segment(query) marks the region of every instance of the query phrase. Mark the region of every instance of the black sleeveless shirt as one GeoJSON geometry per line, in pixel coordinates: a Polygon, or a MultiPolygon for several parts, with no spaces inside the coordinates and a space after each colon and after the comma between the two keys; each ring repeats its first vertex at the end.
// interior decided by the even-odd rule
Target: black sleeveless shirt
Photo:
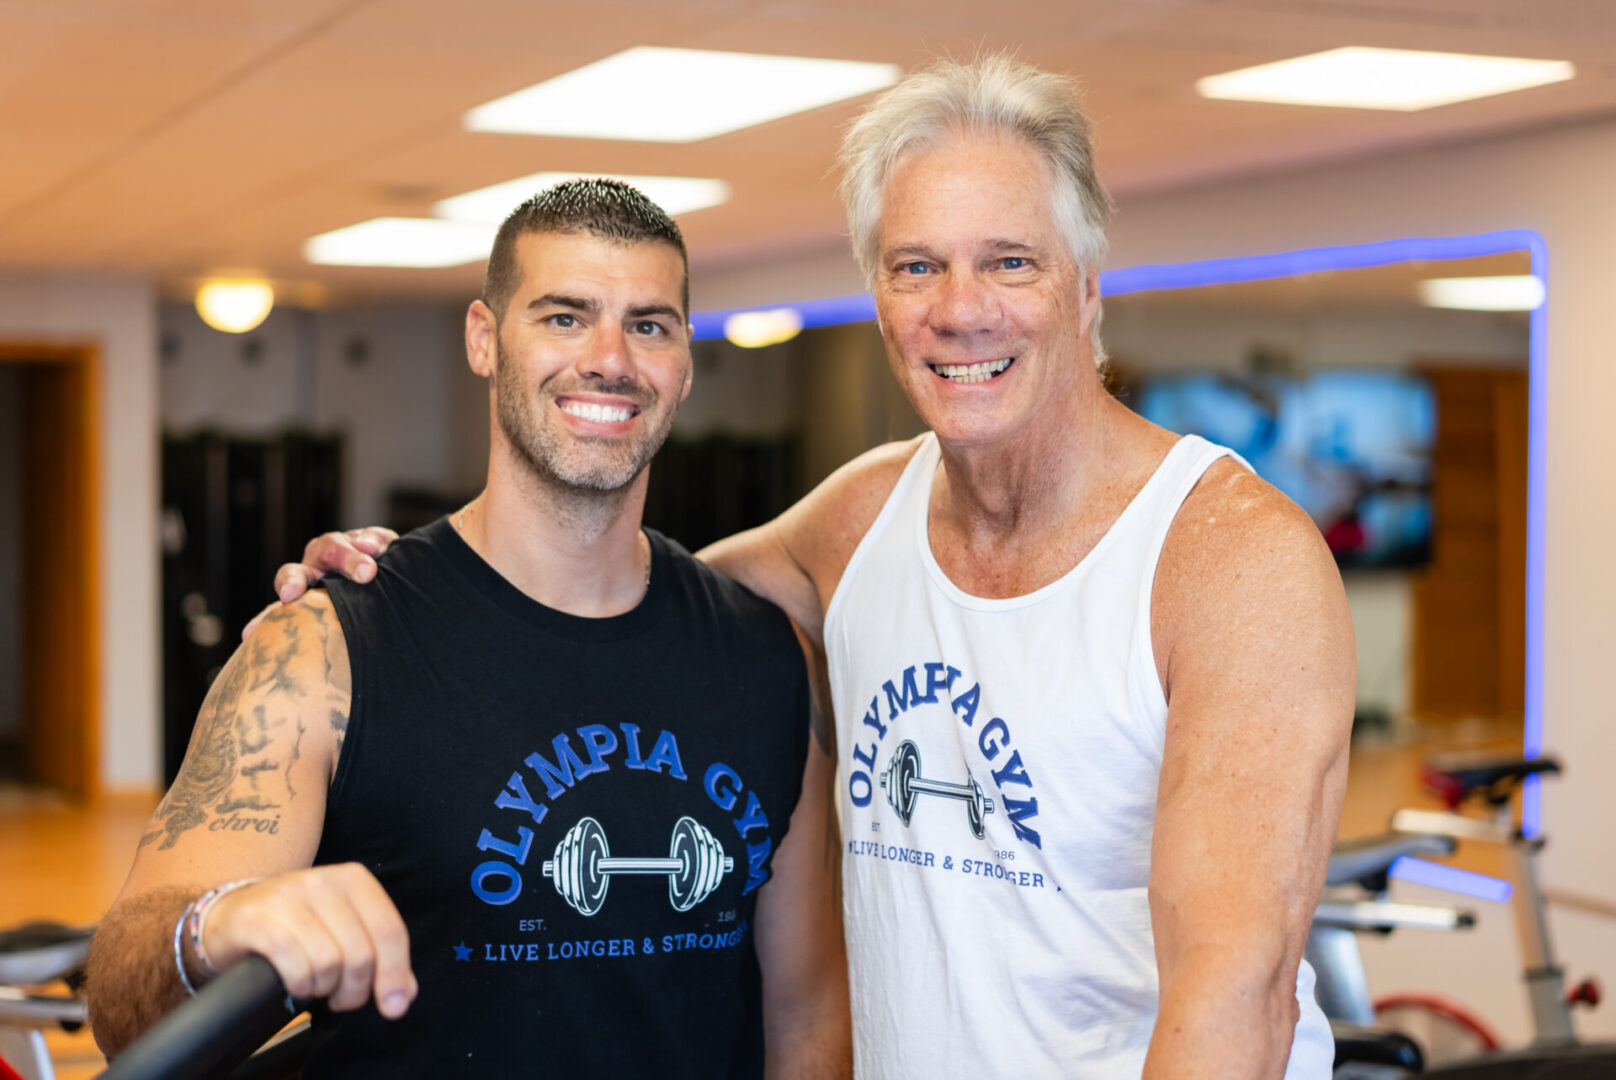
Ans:
{"type": "Polygon", "coordinates": [[[807,746],[808,691],[801,651],[787,619],[777,609],[649,529],[654,562],[648,594],[634,610],[608,619],[579,618],[542,606],[508,583],[441,520],[394,543],[368,586],[332,580],[328,587],[347,640],[354,694],[316,863],[359,861],[376,875],[406,920],[420,993],[403,1020],[388,1022],[370,1005],[353,1013],[315,1015],[323,1040],[304,1076],[743,1077],[762,1073],[761,988],[752,932],[755,904],[798,797],[807,746]]]}

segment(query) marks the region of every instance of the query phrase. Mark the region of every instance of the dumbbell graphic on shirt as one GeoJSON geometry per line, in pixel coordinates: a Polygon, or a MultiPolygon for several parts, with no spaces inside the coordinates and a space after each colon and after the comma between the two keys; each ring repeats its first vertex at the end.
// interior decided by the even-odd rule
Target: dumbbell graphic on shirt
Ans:
{"type": "Polygon", "coordinates": [[[917,745],[912,740],[904,740],[897,748],[886,770],[878,779],[886,794],[887,800],[905,827],[910,826],[918,796],[923,794],[965,802],[969,828],[976,838],[982,839],[985,831],[984,816],[994,811],[994,801],[985,797],[981,786],[967,771],[965,784],[949,783],[927,779],[919,775],[920,757],[917,745]]]}
{"type": "Polygon", "coordinates": [[[735,864],[712,833],[688,815],[676,821],[667,857],[611,857],[603,827],[592,817],[583,817],[560,839],[552,859],[544,861],[541,870],[568,904],[587,917],[601,910],[612,875],[667,875],[670,905],[677,911],[686,912],[709,896],[735,864]]]}

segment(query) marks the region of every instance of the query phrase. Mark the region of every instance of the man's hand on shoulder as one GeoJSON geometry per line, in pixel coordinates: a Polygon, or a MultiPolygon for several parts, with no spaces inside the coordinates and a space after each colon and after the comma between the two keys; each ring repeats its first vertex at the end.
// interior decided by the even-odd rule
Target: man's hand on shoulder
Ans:
{"type": "Polygon", "coordinates": [[[268,615],[304,595],[313,584],[331,572],[360,583],[373,580],[376,570],[375,560],[399,537],[395,531],[381,526],[371,526],[339,532],[328,532],[310,541],[306,546],[301,562],[281,564],[275,576],[274,587],[277,599],[269,604],[242,629],[242,640],[247,640],[268,615]]]}

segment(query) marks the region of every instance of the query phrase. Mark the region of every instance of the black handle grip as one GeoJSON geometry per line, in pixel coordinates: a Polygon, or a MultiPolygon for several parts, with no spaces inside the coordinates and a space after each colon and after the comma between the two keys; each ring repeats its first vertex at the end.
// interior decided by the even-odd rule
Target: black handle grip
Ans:
{"type": "Polygon", "coordinates": [[[101,1076],[102,1080],[193,1080],[222,1074],[245,1059],[296,1015],[282,982],[271,963],[255,953],[235,965],[157,1023],[115,1058],[101,1076]]]}

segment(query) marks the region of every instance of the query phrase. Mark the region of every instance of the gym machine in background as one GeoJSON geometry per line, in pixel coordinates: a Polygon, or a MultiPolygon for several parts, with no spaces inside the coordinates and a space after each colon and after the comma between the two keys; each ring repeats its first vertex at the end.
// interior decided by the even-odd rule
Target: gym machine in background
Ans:
{"type": "Polygon", "coordinates": [[[279,564],[299,554],[308,538],[338,527],[342,492],[342,438],[291,433],[258,439],[210,433],[164,437],[162,448],[162,618],[164,689],[164,784],[171,784],[178,772],[196,718],[210,684],[239,642],[239,629],[270,600],[267,585],[279,564]]]}
{"type": "MultiPolygon", "coordinates": [[[[805,494],[800,440],[792,436],[776,438],[740,438],[719,434],[693,439],[673,435],[662,447],[651,466],[643,522],[693,551],[774,518],[805,494]]],[[[476,488],[449,491],[398,485],[387,492],[385,523],[402,534],[462,508],[477,492],[476,488]]]]}

